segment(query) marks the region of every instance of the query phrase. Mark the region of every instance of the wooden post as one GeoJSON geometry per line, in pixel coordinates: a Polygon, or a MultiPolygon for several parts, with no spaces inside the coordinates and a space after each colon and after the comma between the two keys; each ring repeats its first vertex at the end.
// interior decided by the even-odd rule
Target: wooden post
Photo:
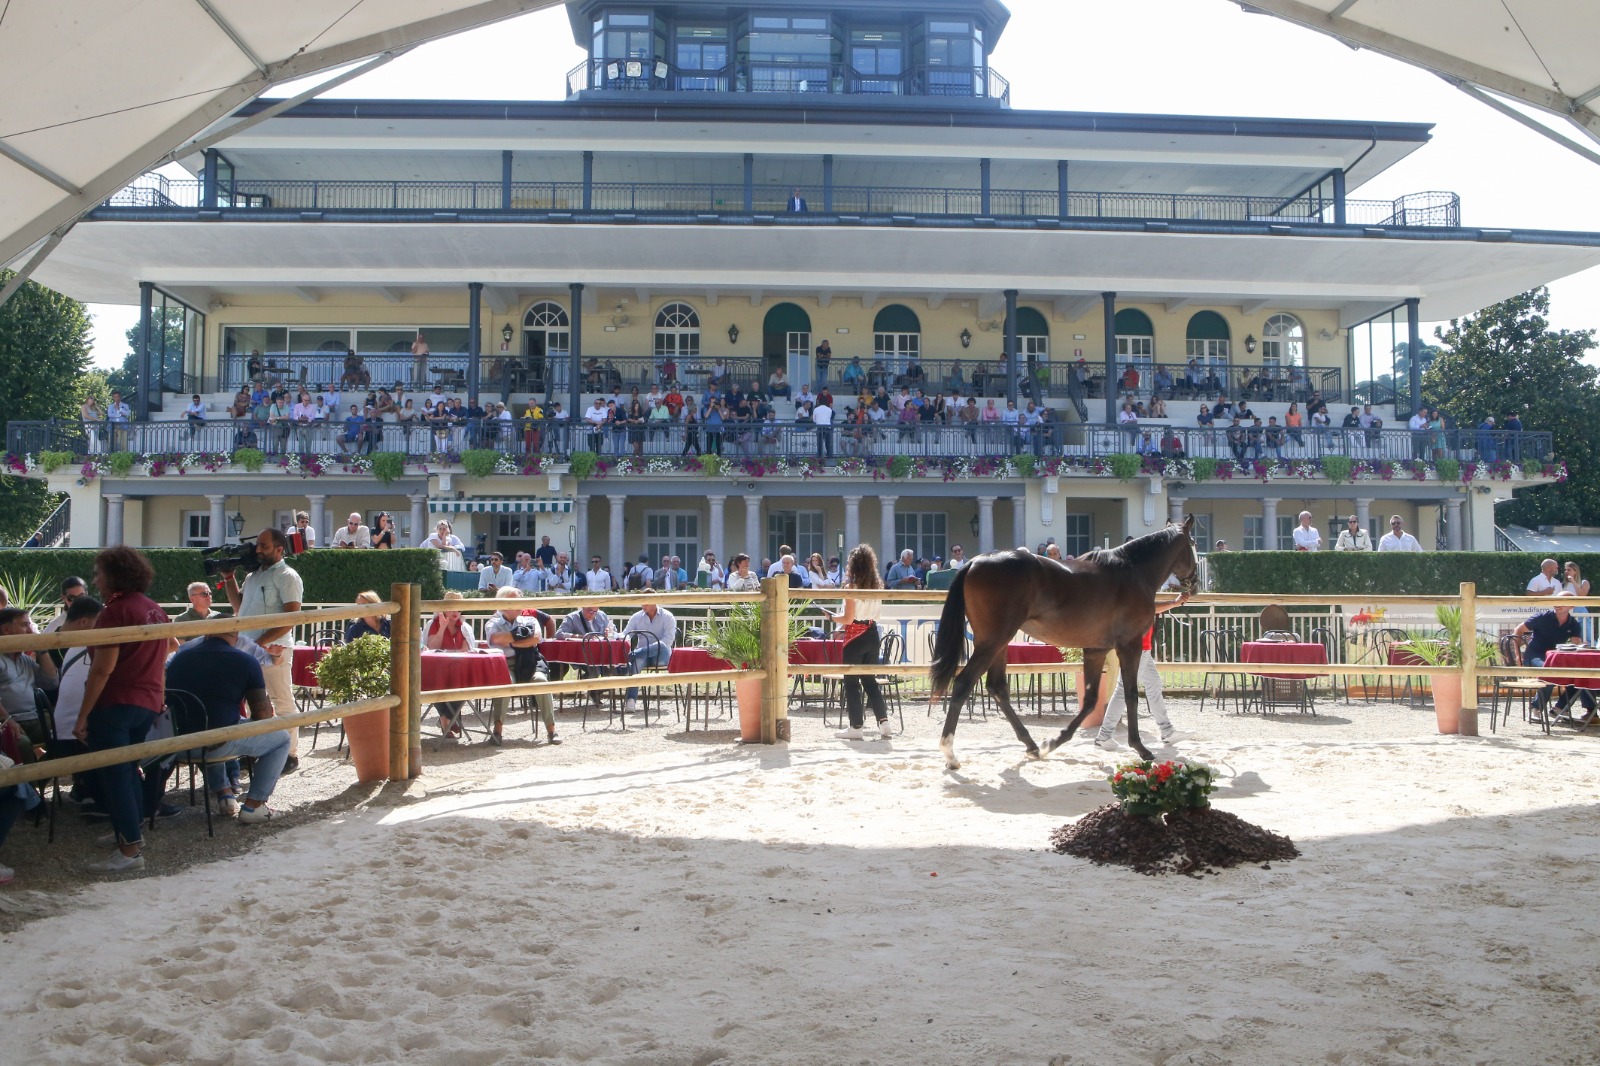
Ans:
{"type": "Polygon", "coordinates": [[[1458,736],[1478,736],[1478,681],[1475,582],[1462,582],[1460,586],[1461,632],[1461,646],[1462,652],[1461,675],[1462,695],[1458,723],[1458,736]]]}
{"type": "Polygon", "coordinates": [[[417,636],[404,622],[413,598],[413,586],[408,583],[392,583],[390,598],[399,605],[399,610],[391,619],[391,648],[390,693],[400,700],[390,711],[390,726],[389,781],[406,781],[409,777],[409,741],[408,710],[411,688],[411,677],[408,665],[417,636]]]}
{"type": "Polygon", "coordinates": [[[787,576],[782,574],[762,580],[763,599],[761,610],[761,667],[765,672],[762,687],[761,739],[766,745],[788,740],[790,735],[787,708],[788,671],[789,589],[787,576]]]}
{"type": "Polygon", "coordinates": [[[405,708],[408,757],[408,776],[414,778],[422,775],[421,723],[422,711],[421,693],[423,689],[421,673],[420,656],[422,650],[421,593],[420,585],[412,584],[410,598],[405,609],[395,620],[403,624],[410,638],[411,651],[407,658],[406,667],[410,679],[408,696],[405,708]]]}

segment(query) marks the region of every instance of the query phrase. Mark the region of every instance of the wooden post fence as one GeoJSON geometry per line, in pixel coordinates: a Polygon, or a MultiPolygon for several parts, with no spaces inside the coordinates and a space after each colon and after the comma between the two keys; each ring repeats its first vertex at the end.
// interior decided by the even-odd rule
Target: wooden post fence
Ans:
{"type": "Polygon", "coordinates": [[[790,723],[787,715],[788,679],[789,586],[787,576],[781,574],[762,581],[761,635],[761,656],[760,667],[765,673],[762,683],[761,726],[761,742],[767,745],[790,740],[790,723]]]}
{"type": "Polygon", "coordinates": [[[1462,582],[1460,586],[1461,630],[1461,705],[1458,721],[1458,736],[1478,736],[1478,716],[1477,611],[1475,582],[1462,582]]]}
{"type": "Polygon", "coordinates": [[[421,719],[422,713],[422,685],[420,652],[422,647],[421,590],[419,585],[411,585],[411,594],[402,612],[395,617],[413,637],[415,650],[407,659],[408,684],[405,708],[408,764],[407,777],[414,778],[422,775],[421,719]]]}
{"type": "Polygon", "coordinates": [[[406,622],[416,586],[398,582],[391,585],[390,599],[399,606],[390,626],[391,640],[390,692],[398,700],[390,712],[389,781],[404,781],[410,778],[410,762],[409,701],[411,690],[410,660],[417,654],[415,646],[420,636],[406,622]]]}

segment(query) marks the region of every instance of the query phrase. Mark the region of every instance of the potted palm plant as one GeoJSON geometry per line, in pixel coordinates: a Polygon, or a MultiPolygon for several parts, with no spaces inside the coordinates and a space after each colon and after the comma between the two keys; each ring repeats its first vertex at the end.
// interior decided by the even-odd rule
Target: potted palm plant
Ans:
{"type": "MultiPolygon", "coordinates": [[[[711,654],[738,669],[747,669],[759,663],[761,658],[761,631],[762,613],[760,604],[744,602],[734,605],[727,613],[710,618],[705,631],[705,646],[711,654]]],[[[760,743],[761,678],[736,680],[735,685],[740,724],[741,742],[760,743]]],[[[806,629],[795,610],[791,610],[785,643],[790,643],[804,636],[806,629]]]]}
{"type": "MultiPolygon", "coordinates": [[[[1410,631],[1406,649],[1419,664],[1430,666],[1460,666],[1464,660],[1462,610],[1458,607],[1439,605],[1434,609],[1440,632],[1436,634],[1410,631]]],[[[1432,675],[1431,682],[1438,730],[1442,735],[1459,733],[1459,719],[1462,702],[1461,677],[1456,673],[1432,675]]],[[[1478,664],[1491,666],[1495,663],[1496,647],[1493,641],[1479,640],[1476,644],[1476,659],[1478,664]]]]}
{"type": "MultiPolygon", "coordinates": [[[[329,650],[316,666],[316,676],[321,687],[337,705],[390,694],[391,656],[390,639],[376,635],[368,635],[329,650]]],[[[350,748],[350,755],[360,782],[381,781],[388,777],[390,741],[390,717],[387,711],[374,711],[343,719],[343,726],[350,748]]]]}

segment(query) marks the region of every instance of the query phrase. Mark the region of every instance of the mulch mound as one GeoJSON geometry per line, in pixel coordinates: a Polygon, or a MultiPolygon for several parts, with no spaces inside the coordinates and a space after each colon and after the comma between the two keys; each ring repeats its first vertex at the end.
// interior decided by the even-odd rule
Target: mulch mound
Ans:
{"type": "Polygon", "coordinates": [[[1051,834],[1053,851],[1091,860],[1099,865],[1123,865],[1145,875],[1177,873],[1193,876],[1246,863],[1259,863],[1296,858],[1300,854],[1288,837],[1266,831],[1231,814],[1211,808],[1170,813],[1165,820],[1128,815],[1115,803],[1094,810],[1077,822],[1060,827],[1051,834]]]}

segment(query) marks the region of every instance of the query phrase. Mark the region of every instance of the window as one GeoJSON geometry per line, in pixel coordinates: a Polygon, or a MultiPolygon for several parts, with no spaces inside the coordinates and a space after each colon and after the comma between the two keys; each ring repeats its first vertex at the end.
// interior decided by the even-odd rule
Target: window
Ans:
{"type": "Polygon", "coordinates": [[[1204,364],[1226,364],[1230,354],[1230,335],[1226,321],[1214,311],[1200,311],[1190,318],[1186,331],[1186,353],[1188,357],[1198,359],[1204,364]]]}
{"type": "Polygon", "coordinates": [[[897,562],[899,553],[907,548],[911,549],[916,557],[930,559],[937,555],[942,558],[947,556],[947,515],[943,512],[920,512],[900,513],[895,514],[895,542],[890,563],[897,562]]]}
{"type": "Polygon", "coordinates": [[[1019,307],[1017,313],[1018,352],[1031,374],[1041,365],[1048,362],[1049,352],[1049,333],[1048,324],[1041,312],[1029,307],[1019,307]]]}
{"type": "Polygon", "coordinates": [[[210,545],[210,512],[182,512],[182,531],[180,543],[181,547],[206,547],[210,545]]]}
{"type": "Polygon", "coordinates": [[[837,45],[827,17],[790,17],[756,16],[751,18],[751,31],[739,41],[741,58],[745,60],[741,76],[746,82],[739,87],[749,91],[812,92],[826,93],[832,91],[831,66],[837,58],[837,45]]]}
{"type": "Polygon", "coordinates": [[[1293,546],[1293,530],[1298,524],[1298,518],[1297,514],[1278,514],[1277,519],[1277,541],[1270,547],[1276,551],[1286,545],[1293,546]]]}
{"type": "Polygon", "coordinates": [[[901,76],[904,72],[904,51],[902,35],[898,30],[857,30],[851,33],[849,59],[851,69],[855,76],[852,91],[859,93],[877,93],[898,94],[903,91],[901,76]]]}
{"type": "Polygon", "coordinates": [[[1262,534],[1263,524],[1263,515],[1246,515],[1243,521],[1243,550],[1250,551],[1263,550],[1264,546],[1262,534]]]}
{"type": "Polygon", "coordinates": [[[685,511],[646,512],[644,553],[648,556],[652,568],[657,567],[663,555],[674,555],[686,561],[685,568],[692,573],[695,561],[700,557],[699,526],[700,517],[697,512],[685,511]]]}
{"type": "Polygon", "coordinates": [[[1192,534],[1197,548],[1202,554],[1211,550],[1214,543],[1212,536],[1212,516],[1208,514],[1195,514],[1192,534]]]}
{"type": "Polygon", "coordinates": [[[1274,314],[1265,323],[1261,348],[1263,363],[1282,366],[1305,366],[1304,328],[1296,317],[1286,314],[1274,314]]]}
{"type": "Polygon", "coordinates": [[[1126,308],[1116,313],[1114,324],[1117,358],[1127,361],[1150,362],[1153,358],[1154,345],[1153,336],[1153,326],[1149,318],[1144,312],[1131,308],[1126,308]]]}
{"type": "Polygon", "coordinates": [[[922,51],[927,68],[927,94],[932,95],[981,96],[984,90],[982,72],[985,60],[981,33],[969,21],[934,20],[927,23],[927,34],[922,51]]]}
{"type": "Polygon", "coordinates": [[[1084,554],[1093,548],[1093,516],[1084,512],[1064,515],[1063,534],[1061,545],[1063,552],[1075,556],[1084,554]]]}
{"type": "Polygon", "coordinates": [[[822,511],[769,511],[768,520],[767,557],[776,563],[779,556],[779,548],[786,544],[794,548],[797,566],[803,567],[806,558],[814,552],[827,556],[824,528],[824,515],[822,511]]]}
{"type": "Polygon", "coordinates": [[[678,90],[727,91],[728,79],[722,73],[729,64],[728,32],[724,26],[678,26],[675,33],[673,61],[678,71],[674,85],[678,90]]]}
{"type": "Polygon", "coordinates": [[[903,305],[891,304],[883,308],[874,316],[874,358],[882,359],[890,370],[898,372],[909,359],[920,358],[920,321],[914,312],[903,305]]]}
{"type": "Polygon", "coordinates": [[[655,322],[655,355],[658,359],[666,357],[697,357],[700,353],[700,324],[697,313],[688,304],[672,303],[663,307],[657,315],[655,322]]]}

